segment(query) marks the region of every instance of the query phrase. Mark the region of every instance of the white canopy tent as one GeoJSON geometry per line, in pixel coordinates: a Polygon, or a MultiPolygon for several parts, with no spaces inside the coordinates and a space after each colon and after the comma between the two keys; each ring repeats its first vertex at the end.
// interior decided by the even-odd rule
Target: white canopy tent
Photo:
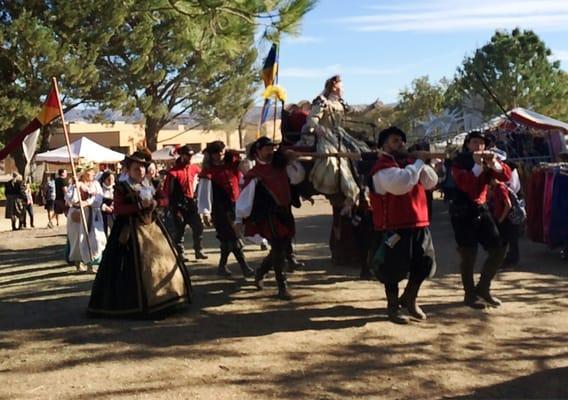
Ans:
{"type": "MultiPolygon", "coordinates": [[[[119,163],[125,158],[124,154],[109,149],[83,136],[82,138],[70,144],[71,149],[71,153],[74,160],[80,159],[87,162],[100,163],[119,163]]],[[[41,153],[36,154],[35,159],[36,162],[60,163],[69,163],[69,154],[66,146],[59,147],[61,148],[41,153]]]]}
{"type": "Polygon", "coordinates": [[[172,161],[176,159],[176,157],[174,153],[175,147],[173,146],[165,146],[161,149],[153,152],[152,155],[152,160],[157,161],[172,161]]]}
{"type": "MultiPolygon", "coordinates": [[[[175,146],[164,146],[163,148],[152,153],[152,160],[154,161],[171,162],[176,160],[178,156],[175,152],[175,146]]],[[[204,157],[202,153],[195,153],[191,159],[191,164],[201,164],[204,157]]]]}

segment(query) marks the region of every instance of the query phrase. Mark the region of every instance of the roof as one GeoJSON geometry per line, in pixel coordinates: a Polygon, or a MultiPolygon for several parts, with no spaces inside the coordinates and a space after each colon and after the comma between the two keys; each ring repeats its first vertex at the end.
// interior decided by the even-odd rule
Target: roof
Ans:
{"type": "MultiPolygon", "coordinates": [[[[568,134],[568,123],[566,123],[524,108],[519,107],[507,112],[508,116],[514,121],[518,123],[532,128],[544,130],[550,130],[559,129],[564,130],[565,134],[568,134]]],[[[509,121],[503,116],[499,116],[490,121],[488,125],[493,127],[507,125],[509,121]]]]}
{"type": "MultiPolygon", "coordinates": [[[[88,162],[101,163],[117,163],[123,160],[125,155],[107,148],[83,136],[82,138],[70,144],[72,156],[73,156],[74,160],[81,159],[88,162]]],[[[65,163],[69,163],[69,154],[66,146],[59,147],[60,148],[42,153],[36,154],[35,159],[36,162],[65,163]]]]}

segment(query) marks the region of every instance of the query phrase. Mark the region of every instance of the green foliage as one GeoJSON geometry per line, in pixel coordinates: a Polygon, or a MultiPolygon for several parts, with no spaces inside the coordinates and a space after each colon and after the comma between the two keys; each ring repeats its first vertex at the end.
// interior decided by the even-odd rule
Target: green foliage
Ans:
{"type": "MultiPolygon", "coordinates": [[[[47,0],[43,1],[31,0],[0,0],[0,96],[0,143],[7,141],[28,123],[37,116],[43,100],[49,91],[52,77],[58,78],[65,108],[69,109],[86,100],[95,100],[101,97],[101,92],[97,90],[99,75],[95,62],[100,50],[100,46],[110,38],[110,33],[121,18],[115,0],[103,0],[94,2],[90,0],[78,0],[71,2],[64,0],[47,0]]],[[[14,154],[21,172],[23,157],[20,150],[14,154]]]]}
{"type": "Polygon", "coordinates": [[[98,63],[108,94],[107,106],[128,112],[138,108],[145,116],[147,146],[152,150],[156,148],[158,130],[181,114],[188,113],[203,127],[209,127],[214,120],[230,121],[238,119],[247,109],[259,78],[255,37],[259,25],[265,29],[264,37],[276,37],[282,32],[295,32],[302,16],[314,5],[314,0],[275,1],[245,0],[218,1],[214,0],[204,1],[167,1],[143,0],[131,5],[123,26],[109,40],[98,63]]]}
{"type": "Polygon", "coordinates": [[[561,70],[559,61],[551,61],[551,51],[546,45],[533,31],[515,29],[511,32],[503,31],[497,31],[488,43],[475,51],[473,56],[465,58],[463,65],[458,68],[455,80],[451,86],[446,100],[446,104],[459,104],[459,100],[464,94],[477,93],[487,99],[486,104],[485,115],[490,116],[501,113],[499,107],[489,97],[476,75],[477,73],[496,95],[503,106],[507,110],[517,107],[525,107],[564,120],[568,119],[568,107],[565,100],[568,93],[568,84],[565,72],[561,70]]]}
{"type": "Polygon", "coordinates": [[[399,93],[399,100],[392,117],[393,124],[410,133],[417,125],[420,121],[424,121],[431,115],[435,115],[441,113],[444,108],[444,97],[448,83],[444,79],[438,83],[430,83],[428,76],[423,76],[413,80],[410,88],[406,88],[399,93]]]}

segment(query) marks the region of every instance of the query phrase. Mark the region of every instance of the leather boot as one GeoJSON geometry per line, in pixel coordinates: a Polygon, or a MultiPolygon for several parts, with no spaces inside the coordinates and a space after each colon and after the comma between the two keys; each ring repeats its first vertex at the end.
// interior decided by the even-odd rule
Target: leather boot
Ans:
{"type": "Polygon", "coordinates": [[[278,297],[282,300],[291,300],[292,296],[289,291],[287,287],[287,283],[284,279],[284,281],[279,281],[278,284],[278,297]]]}
{"type": "Polygon", "coordinates": [[[293,272],[299,269],[303,269],[306,265],[304,263],[297,260],[296,256],[292,253],[287,255],[287,263],[288,269],[287,267],[288,272],[293,272]]]}
{"type": "Polygon", "coordinates": [[[196,260],[204,260],[208,259],[208,256],[205,255],[202,251],[203,250],[195,250],[195,256],[196,260]]]}
{"type": "Polygon", "coordinates": [[[410,315],[415,318],[421,320],[427,319],[427,316],[416,302],[421,283],[417,283],[409,281],[402,295],[399,300],[399,304],[403,307],[407,309],[410,315]]]}
{"type": "Polygon", "coordinates": [[[482,270],[480,280],[476,288],[476,294],[492,306],[497,307],[503,303],[499,299],[493,296],[490,291],[491,280],[494,278],[506,255],[507,247],[500,247],[489,250],[487,259],[482,270]]]}
{"type": "Polygon", "coordinates": [[[255,276],[254,281],[257,290],[263,290],[264,288],[264,278],[265,274],[269,271],[271,263],[271,258],[270,254],[266,257],[265,257],[260,266],[255,272],[255,276]]]}
{"type": "Polygon", "coordinates": [[[227,263],[228,257],[230,253],[230,249],[228,243],[226,242],[221,242],[220,251],[221,249],[220,259],[218,267],[217,275],[222,276],[231,276],[231,272],[227,267],[227,263]]]}
{"type": "Polygon", "coordinates": [[[460,270],[463,287],[465,292],[464,299],[464,303],[465,305],[475,309],[484,309],[486,305],[478,299],[475,288],[474,279],[474,268],[477,252],[477,247],[459,247],[458,252],[461,260],[460,265],[460,270]]]}
{"type": "Polygon", "coordinates": [[[408,318],[402,314],[399,303],[398,292],[398,284],[393,285],[385,285],[385,291],[387,299],[387,314],[390,321],[397,324],[408,324],[409,322],[408,318]]]}
{"type": "Polygon", "coordinates": [[[234,242],[233,244],[232,242],[232,251],[239,264],[242,271],[244,277],[250,277],[254,275],[255,271],[248,265],[241,247],[238,242],[234,242]]]}

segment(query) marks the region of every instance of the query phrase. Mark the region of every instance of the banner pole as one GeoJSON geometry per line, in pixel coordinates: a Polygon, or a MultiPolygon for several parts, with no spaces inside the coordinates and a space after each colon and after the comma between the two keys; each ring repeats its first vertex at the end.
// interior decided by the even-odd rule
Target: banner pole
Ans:
{"type": "Polygon", "coordinates": [[[92,252],[88,229],[86,221],[85,213],[80,193],[79,182],[77,175],[70,145],[69,135],[65,121],[63,109],[60,99],[59,89],[58,88],[57,80],[54,76],[52,79],[52,84],[56,94],[59,112],[62,123],[64,136],[67,149],[71,166],[72,175],[74,180],[75,186],[75,193],[78,194],[80,213],[80,217],[83,230],[87,242],[87,246],[89,251],[90,260],[93,261],[94,257],[92,252]]]}

